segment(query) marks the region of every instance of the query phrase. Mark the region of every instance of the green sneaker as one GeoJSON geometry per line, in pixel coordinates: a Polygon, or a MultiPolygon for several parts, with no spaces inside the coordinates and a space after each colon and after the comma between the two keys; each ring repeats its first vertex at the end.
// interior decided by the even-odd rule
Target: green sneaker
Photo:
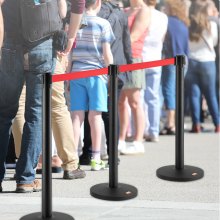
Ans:
{"type": "Polygon", "coordinates": [[[107,167],[104,161],[100,160],[101,161],[97,161],[93,159],[92,159],[90,164],[91,166],[91,170],[93,171],[97,171],[107,169],[107,167]]]}

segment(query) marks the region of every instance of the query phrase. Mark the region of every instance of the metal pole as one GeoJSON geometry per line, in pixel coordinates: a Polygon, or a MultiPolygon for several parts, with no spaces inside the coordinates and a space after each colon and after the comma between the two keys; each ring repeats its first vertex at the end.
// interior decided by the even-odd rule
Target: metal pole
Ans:
{"type": "Polygon", "coordinates": [[[52,181],[51,158],[51,91],[52,77],[51,73],[45,73],[43,76],[43,132],[43,147],[42,154],[43,158],[42,171],[42,208],[41,212],[32,213],[22,217],[20,220],[73,220],[75,219],[71,216],[67,214],[58,212],[52,212],[52,181]]]}
{"type": "Polygon", "coordinates": [[[43,159],[42,174],[42,218],[44,219],[51,218],[52,216],[52,183],[51,162],[51,89],[52,77],[50,73],[46,73],[43,77],[44,82],[43,97],[43,146],[42,155],[43,159]]]}
{"type": "Polygon", "coordinates": [[[176,73],[176,112],[175,116],[176,126],[175,145],[176,154],[175,159],[175,163],[176,169],[183,169],[184,167],[184,70],[185,60],[185,56],[181,55],[175,57],[176,73]]]}
{"type": "Polygon", "coordinates": [[[160,167],[156,172],[157,177],[158,177],[165,180],[174,181],[192,181],[197,180],[203,177],[205,172],[201,169],[197,167],[186,165],[184,165],[184,74],[185,56],[181,55],[177,55],[175,58],[176,72],[176,114],[175,118],[176,124],[175,123],[176,128],[175,141],[175,165],[171,165],[160,167]]]}
{"type": "Polygon", "coordinates": [[[118,139],[117,113],[118,111],[117,107],[118,103],[117,99],[118,99],[117,89],[118,89],[118,65],[110,65],[108,68],[108,72],[110,80],[110,88],[109,97],[110,101],[109,110],[110,111],[109,126],[110,126],[109,133],[110,140],[109,141],[109,183],[103,183],[95,185],[90,188],[90,194],[94,197],[100,199],[114,201],[119,201],[131,199],[136,197],[138,192],[136,187],[127,184],[119,183],[118,182],[118,139]]]}
{"type": "Polygon", "coordinates": [[[109,123],[110,129],[109,128],[110,133],[109,148],[109,187],[112,188],[117,188],[118,186],[118,146],[117,148],[118,140],[118,127],[117,123],[118,123],[117,117],[118,111],[117,105],[118,107],[118,97],[117,93],[118,87],[118,66],[116,65],[110,65],[108,68],[108,72],[110,79],[110,94],[109,92],[110,100],[110,121],[109,123]]]}

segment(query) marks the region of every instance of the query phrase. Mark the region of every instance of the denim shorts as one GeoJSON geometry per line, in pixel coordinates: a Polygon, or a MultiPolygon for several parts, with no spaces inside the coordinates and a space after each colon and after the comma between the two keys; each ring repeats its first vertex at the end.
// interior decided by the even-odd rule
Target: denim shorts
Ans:
{"type": "Polygon", "coordinates": [[[95,76],[95,77],[84,78],[70,81],[70,107],[71,111],[94,111],[107,112],[107,84],[99,77],[95,76]]]}

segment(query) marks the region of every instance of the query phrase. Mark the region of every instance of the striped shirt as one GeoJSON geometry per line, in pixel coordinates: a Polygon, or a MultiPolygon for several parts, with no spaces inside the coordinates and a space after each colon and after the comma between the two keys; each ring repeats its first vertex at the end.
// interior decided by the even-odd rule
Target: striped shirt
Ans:
{"type": "MultiPolygon", "coordinates": [[[[90,16],[86,15],[88,26],[78,31],[78,33],[76,39],[76,46],[72,51],[72,60],[73,64],[72,67],[72,71],[80,71],[94,69],[99,69],[105,67],[105,63],[104,62],[102,44],[107,42],[107,43],[111,44],[111,43],[115,38],[111,27],[109,22],[106,20],[96,16],[90,16]]],[[[106,80],[107,78],[108,77],[102,75],[100,77],[106,80]]]]}

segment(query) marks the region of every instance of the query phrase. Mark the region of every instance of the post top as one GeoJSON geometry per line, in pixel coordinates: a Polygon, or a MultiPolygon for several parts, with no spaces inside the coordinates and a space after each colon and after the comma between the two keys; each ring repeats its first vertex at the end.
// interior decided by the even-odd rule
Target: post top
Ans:
{"type": "Polygon", "coordinates": [[[176,67],[177,65],[184,66],[186,63],[186,56],[184,55],[177,55],[175,58],[175,63],[176,67]]]}

